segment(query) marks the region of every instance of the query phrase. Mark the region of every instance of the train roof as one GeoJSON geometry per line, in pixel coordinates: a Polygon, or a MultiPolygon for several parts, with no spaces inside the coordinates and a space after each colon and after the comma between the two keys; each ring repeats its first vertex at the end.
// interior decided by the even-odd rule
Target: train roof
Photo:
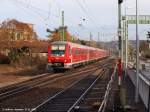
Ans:
{"type": "Polygon", "coordinates": [[[85,48],[88,49],[86,48],[96,50],[106,51],[106,50],[92,47],[87,46],[75,43],[64,41],[57,41],[50,43],[53,44],[68,44],[72,46],[73,47],[80,47],[85,48]]]}

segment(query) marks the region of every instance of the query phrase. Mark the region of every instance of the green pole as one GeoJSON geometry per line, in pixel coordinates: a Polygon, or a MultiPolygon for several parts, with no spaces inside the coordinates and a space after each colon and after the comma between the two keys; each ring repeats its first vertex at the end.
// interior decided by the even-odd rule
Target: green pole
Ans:
{"type": "Polygon", "coordinates": [[[92,34],[90,31],[90,37],[89,46],[91,46],[92,34]]]}
{"type": "Polygon", "coordinates": [[[65,31],[64,26],[64,11],[62,11],[62,41],[66,40],[65,39],[65,32],[64,29],[65,31]]]}

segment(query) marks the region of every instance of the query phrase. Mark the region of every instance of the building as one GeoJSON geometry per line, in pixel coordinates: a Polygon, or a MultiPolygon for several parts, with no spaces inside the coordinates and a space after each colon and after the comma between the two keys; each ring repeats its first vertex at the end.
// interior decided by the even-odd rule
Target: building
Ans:
{"type": "Polygon", "coordinates": [[[4,30],[6,31],[4,32],[7,32],[9,40],[17,41],[18,40],[25,40],[23,41],[35,40],[37,39],[37,35],[34,30],[33,27],[34,25],[33,24],[25,23],[18,21],[14,19],[13,20],[9,20],[2,22],[1,27],[0,26],[1,30],[5,31],[4,30]]]}
{"type": "Polygon", "coordinates": [[[8,55],[9,52],[14,48],[20,48],[24,46],[28,46],[32,41],[37,40],[37,35],[34,30],[33,27],[35,26],[32,24],[26,23],[18,21],[14,19],[10,20],[3,21],[0,25],[0,46],[1,44],[0,49],[0,54],[8,55]]]}

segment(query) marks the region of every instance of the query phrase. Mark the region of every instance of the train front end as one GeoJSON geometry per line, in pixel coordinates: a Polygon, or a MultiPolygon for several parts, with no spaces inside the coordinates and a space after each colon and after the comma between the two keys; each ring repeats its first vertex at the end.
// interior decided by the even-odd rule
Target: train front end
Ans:
{"type": "Polygon", "coordinates": [[[69,51],[70,46],[69,45],[67,42],[55,42],[51,43],[51,44],[48,49],[48,68],[57,69],[61,69],[59,68],[66,69],[72,68],[71,67],[71,61],[69,51]]]}

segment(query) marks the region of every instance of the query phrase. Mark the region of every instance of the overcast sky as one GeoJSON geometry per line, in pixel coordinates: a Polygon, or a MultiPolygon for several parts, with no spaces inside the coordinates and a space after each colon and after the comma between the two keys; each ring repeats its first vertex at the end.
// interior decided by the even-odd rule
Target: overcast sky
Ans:
{"type": "MultiPolygon", "coordinates": [[[[115,36],[117,32],[117,26],[118,20],[117,13],[117,0],[0,0],[0,21],[2,21],[6,19],[17,19],[17,20],[29,23],[33,23],[35,25],[34,27],[40,38],[46,38],[47,33],[46,32],[46,28],[50,28],[52,30],[55,28],[59,27],[61,24],[61,11],[64,10],[65,12],[65,25],[68,26],[68,30],[74,35],[78,36],[83,39],[89,39],[89,35],[91,31],[94,40],[97,40],[97,35],[99,31],[100,33],[100,40],[107,41],[114,39],[115,36]],[[81,24],[83,25],[78,25],[81,24]]],[[[150,0],[139,0],[139,13],[145,15],[150,15],[150,0]]],[[[122,8],[123,9],[122,13],[124,14],[125,10],[125,6],[127,10],[126,9],[127,14],[135,14],[135,0],[126,0],[126,3],[123,3],[122,8]]],[[[146,39],[146,31],[150,30],[150,29],[149,25],[140,25],[140,38],[142,39],[146,39]]],[[[129,29],[129,39],[135,39],[135,26],[130,24],[129,29]]]]}

